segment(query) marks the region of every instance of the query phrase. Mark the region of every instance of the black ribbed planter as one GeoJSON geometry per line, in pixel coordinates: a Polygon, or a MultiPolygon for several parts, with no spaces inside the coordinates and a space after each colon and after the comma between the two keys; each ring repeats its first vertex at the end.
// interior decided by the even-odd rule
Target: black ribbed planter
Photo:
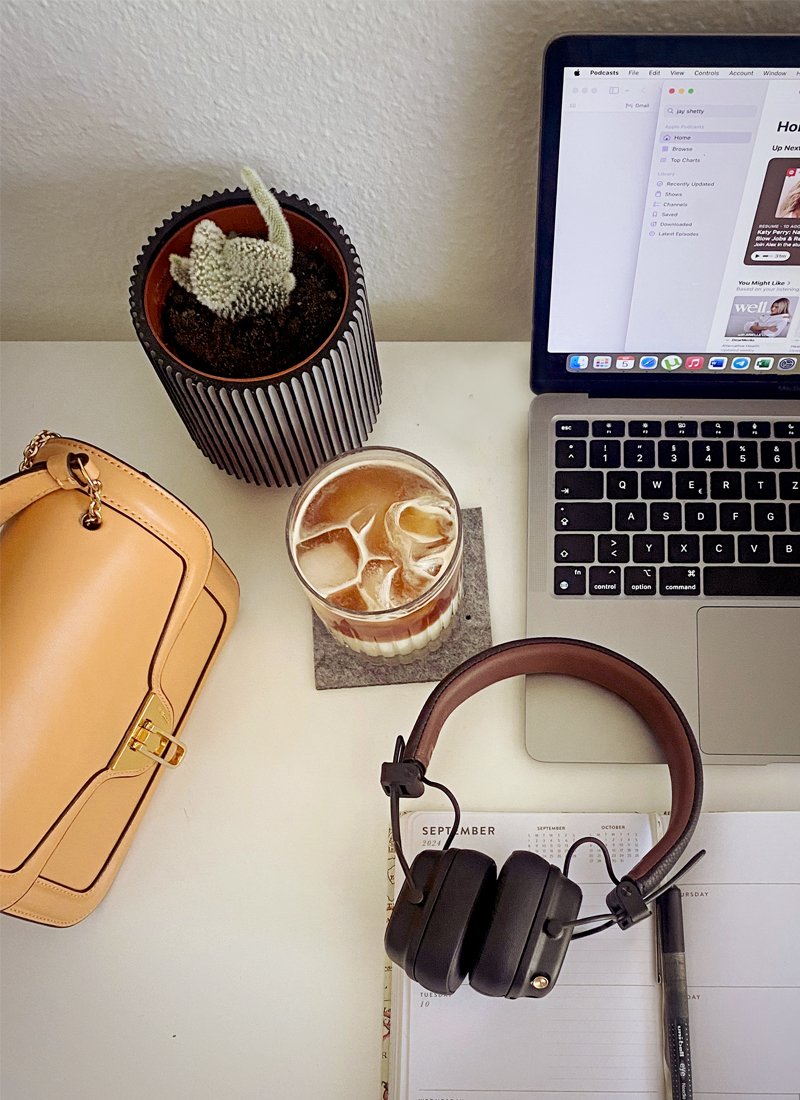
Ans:
{"type": "Polygon", "coordinates": [[[199,449],[220,468],[245,481],[272,486],[300,484],[325,460],[365,444],[380,408],[381,382],[364,280],[359,258],[346,234],[326,212],[295,195],[275,192],[292,231],[296,249],[316,248],[338,273],[345,292],[345,306],[329,338],[311,355],[289,369],[265,377],[234,379],[214,376],[186,364],[164,341],[161,316],[166,294],[172,284],[168,261],[170,253],[188,254],[195,225],[204,218],[211,218],[223,231],[265,237],[265,224],[247,190],[238,189],[206,196],[175,213],[151,237],[137,261],[131,281],[130,307],[136,333],[180,416],[199,449]]]}

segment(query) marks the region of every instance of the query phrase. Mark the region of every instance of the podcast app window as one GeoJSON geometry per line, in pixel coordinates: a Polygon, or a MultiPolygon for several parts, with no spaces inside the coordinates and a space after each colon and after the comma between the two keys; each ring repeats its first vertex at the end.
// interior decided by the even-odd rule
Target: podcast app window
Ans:
{"type": "Polygon", "coordinates": [[[763,266],[764,262],[790,266],[800,266],[800,159],[773,158],[768,164],[744,259],[746,265],[763,266]]]}

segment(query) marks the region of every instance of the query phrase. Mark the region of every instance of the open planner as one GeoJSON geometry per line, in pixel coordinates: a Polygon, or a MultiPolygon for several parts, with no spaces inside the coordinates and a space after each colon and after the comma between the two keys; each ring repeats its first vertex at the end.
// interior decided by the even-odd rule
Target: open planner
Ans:
{"type": "MultiPolygon", "coordinates": [[[[571,943],[557,986],[546,998],[510,1000],[482,996],[464,984],[451,998],[428,992],[387,961],[384,1074],[389,1100],[582,1100],[598,1097],[659,1100],[666,1094],[654,919],[623,932],[616,928],[571,943]]],[[[682,880],[695,1100],[797,1100],[800,1093],[800,946],[800,813],[703,813],[686,857],[705,847],[707,854],[682,880]]],[[[630,869],[664,830],[664,816],[627,813],[464,813],[454,846],[478,848],[496,860],[499,869],[514,849],[531,849],[559,867],[574,839],[597,835],[607,844],[618,876],[630,869]]],[[[584,889],[582,915],[604,911],[609,884],[600,849],[585,844],[573,856],[570,874],[584,889]]],[[[453,822],[451,813],[422,811],[403,815],[403,845],[410,856],[427,847],[441,847],[453,822]]],[[[394,883],[390,856],[390,903],[403,878],[394,883]]]]}

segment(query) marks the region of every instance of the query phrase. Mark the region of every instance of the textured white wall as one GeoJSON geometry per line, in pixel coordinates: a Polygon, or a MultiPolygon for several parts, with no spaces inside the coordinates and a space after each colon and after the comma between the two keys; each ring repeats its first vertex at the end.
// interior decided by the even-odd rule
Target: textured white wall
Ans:
{"type": "Polygon", "coordinates": [[[271,184],[317,202],[344,225],[362,258],[378,339],[524,339],[529,338],[540,59],[544,44],[557,33],[590,31],[773,32],[796,30],[800,19],[798,0],[371,0],[95,0],[3,0],[2,334],[5,339],[131,339],[126,292],[132,264],[148,235],[175,209],[206,192],[238,184],[239,166],[250,163],[271,184]]]}

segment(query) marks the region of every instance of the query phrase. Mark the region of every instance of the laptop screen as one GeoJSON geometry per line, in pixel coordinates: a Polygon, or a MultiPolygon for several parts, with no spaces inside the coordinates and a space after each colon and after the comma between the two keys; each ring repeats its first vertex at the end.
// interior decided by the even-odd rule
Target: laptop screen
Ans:
{"type": "Polygon", "coordinates": [[[576,389],[610,393],[675,392],[749,392],[766,396],[800,387],[800,39],[598,38],[562,38],[549,46],[545,69],[534,329],[534,389],[576,389]]]}

